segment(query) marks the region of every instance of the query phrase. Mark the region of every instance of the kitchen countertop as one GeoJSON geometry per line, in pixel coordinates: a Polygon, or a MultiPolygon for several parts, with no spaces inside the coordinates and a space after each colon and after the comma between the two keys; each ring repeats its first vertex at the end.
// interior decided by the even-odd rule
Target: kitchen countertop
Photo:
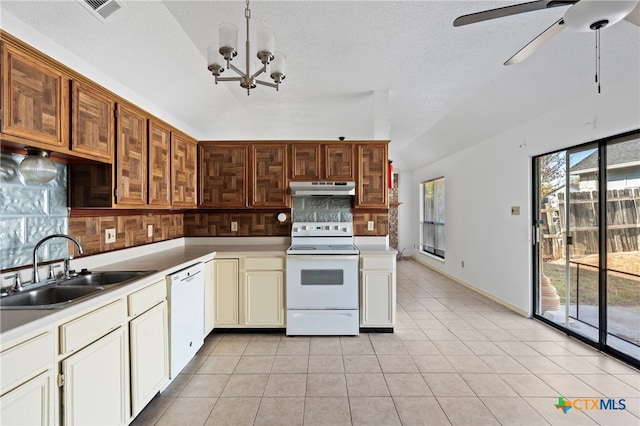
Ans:
{"type": "Polygon", "coordinates": [[[394,248],[384,244],[357,244],[356,246],[359,250],[360,254],[373,255],[396,255],[398,251],[394,248]]]}

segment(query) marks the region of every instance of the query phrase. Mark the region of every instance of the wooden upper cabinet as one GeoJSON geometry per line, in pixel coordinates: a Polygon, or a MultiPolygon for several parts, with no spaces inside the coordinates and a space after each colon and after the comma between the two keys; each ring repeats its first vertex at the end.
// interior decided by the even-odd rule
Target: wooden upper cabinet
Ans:
{"type": "Polygon", "coordinates": [[[140,110],[118,103],[117,110],[117,130],[116,135],[117,141],[115,175],[116,192],[115,199],[117,205],[130,207],[143,206],[147,205],[147,119],[140,110]]]}
{"type": "Polygon", "coordinates": [[[197,185],[197,141],[172,132],[172,159],[171,163],[172,189],[172,205],[175,207],[197,207],[196,191],[197,185]]]}
{"type": "Polygon", "coordinates": [[[290,145],[290,155],[291,159],[290,164],[290,177],[292,180],[303,181],[316,181],[320,179],[320,172],[321,168],[320,159],[320,144],[294,143],[290,145]]]}
{"type": "Polygon", "coordinates": [[[287,193],[287,181],[286,177],[287,161],[287,146],[284,144],[254,144],[251,148],[251,162],[252,166],[251,170],[252,182],[250,206],[255,207],[288,207],[289,203],[289,197],[287,193]]]}
{"type": "Polygon", "coordinates": [[[148,202],[149,206],[161,208],[169,208],[171,205],[171,153],[170,149],[171,145],[171,130],[155,120],[150,119],[148,123],[148,155],[149,159],[148,166],[148,202]]]}
{"type": "Polygon", "coordinates": [[[33,58],[3,42],[2,47],[2,120],[1,129],[2,133],[40,143],[39,147],[45,147],[41,144],[49,145],[54,149],[61,146],[68,150],[69,134],[68,124],[69,120],[68,105],[69,79],[55,68],[33,58]]]}
{"type": "Polygon", "coordinates": [[[324,146],[324,179],[336,181],[354,181],[354,176],[353,145],[349,144],[328,144],[324,146]]]}
{"type": "Polygon", "coordinates": [[[90,155],[109,162],[113,162],[114,138],[114,120],[115,102],[112,98],[88,84],[72,81],[71,118],[71,150],[90,155]]]}
{"type": "Polygon", "coordinates": [[[247,207],[248,189],[247,185],[248,177],[248,145],[243,144],[221,145],[202,142],[199,146],[199,162],[200,190],[199,205],[204,207],[233,208],[247,207]]]}
{"type": "Polygon", "coordinates": [[[357,157],[358,171],[356,197],[356,203],[355,207],[370,208],[388,208],[388,202],[387,178],[388,162],[388,147],[386,143],[373,143],[371,144],[363,144],[357,146],[357,157]]]}

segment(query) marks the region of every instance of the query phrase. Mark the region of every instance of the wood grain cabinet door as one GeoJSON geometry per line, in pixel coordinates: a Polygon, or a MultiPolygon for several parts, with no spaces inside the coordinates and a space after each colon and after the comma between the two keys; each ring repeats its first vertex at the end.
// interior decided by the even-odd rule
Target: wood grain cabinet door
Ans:
{"type": "Polygon", "coordinates": [[[338,181],[354,181],[354,175],[353,152],[353,146],[349,144],[330,144],[324,146],[325,150],[324,162],[325,170],[325,178],[329,180],[338,181]]]}
{"type": "Polygon", "coordinates": [[[25,55],[5,43],[2,43],[2,118],[1,129],[2,133],[27,139],[55,147],[68,147],[69,136],[68,131],[68,90],[69,80],[59,71],[25,55]]]}
{"type": "Polygon", "coordinates": [[[320,177],[320,144],[294,143],[290,145],[290,158],[291,156],[290,176],[292,180],[301,181],[317,181],[320,177]]]}
{"type": "Polygon", "coordinates": [[[147,126],[146,117],[136,109],[118,103],[117,112],[117,132],[116,169],[116,205],[121,206],[143,206],[147,204],[147,126]]]}
{"type": "Polygon", "coordinates": [[[115,100],[89,85],[72,80],[72,85],[71,146],[72,150],[93,156],[112,163],[114,146],[115,100]]]}
{"type": "Polygon", "coordinates": [[[149,195],[148,204],[153,207],[166,208],[171,207],[171,154],[170,150],[171,144],[171,130],[154,120],[150,119],[148,129],[149,146],[148,181],[149,195]]]}
{"type": "Polygon", "coordinates": [[[286,154],[287,148],[285,144],[256,144],[252,146],[251,154],[252,162],[252,188],[251,207],[288,207],[288,202],[286,172],[287,158],[286,154]]]}
{"type": "Polygon", "coordinates": [[[199,204],[204,207],[233,208],[247,206],[248,146],[243,144],[233,145],[222,145],[202,143],[199,147],[199,158],[200,190],[199,204]]]}
{"type": "Polygon", "coordinates": [[[357,195],[356,207],[384,208],[388,207],[387,172],[388,163],[387,144],[364,144],[357,147],[358,155],[357,153],[358,164],[357,195]]]}
{"type": "Polygon", "coordinates": [[[196,170],[197,166],[197,141],[187,138],[172,132],[172,205],[175,207],[197,207],[197,202],[196,198],[197,176],[196,170]]]}

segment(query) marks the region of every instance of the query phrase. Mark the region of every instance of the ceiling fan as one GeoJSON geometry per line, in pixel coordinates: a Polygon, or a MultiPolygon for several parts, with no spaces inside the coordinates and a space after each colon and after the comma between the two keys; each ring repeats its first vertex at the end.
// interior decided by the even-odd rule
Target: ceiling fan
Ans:
{"type": "Polygon", "coordinates": [[[564,7],[569,6],[563,17],[559,19],[506,61],[503,65],[511,65],[523,61],[545,42],[565,28],[579,32],[596,31],[625,19],[640,26],[638,15],[640,15],[640,1],[634,0],[539,0],[474,13],[461,16],[455,19],[453,23],[454,27],[466,25],[503,17],[555,7],[564,7]]]}

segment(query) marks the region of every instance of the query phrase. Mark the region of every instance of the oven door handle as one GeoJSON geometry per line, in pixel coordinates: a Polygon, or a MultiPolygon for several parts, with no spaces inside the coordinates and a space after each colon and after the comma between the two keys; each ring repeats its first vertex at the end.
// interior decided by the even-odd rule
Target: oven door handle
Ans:
{"type": "Polygon", "coordinates": [[[286,261],[303,261],[334,260],[358,260],[360,255],[336,255],[314,254],[287,254],[286,261]]]}

